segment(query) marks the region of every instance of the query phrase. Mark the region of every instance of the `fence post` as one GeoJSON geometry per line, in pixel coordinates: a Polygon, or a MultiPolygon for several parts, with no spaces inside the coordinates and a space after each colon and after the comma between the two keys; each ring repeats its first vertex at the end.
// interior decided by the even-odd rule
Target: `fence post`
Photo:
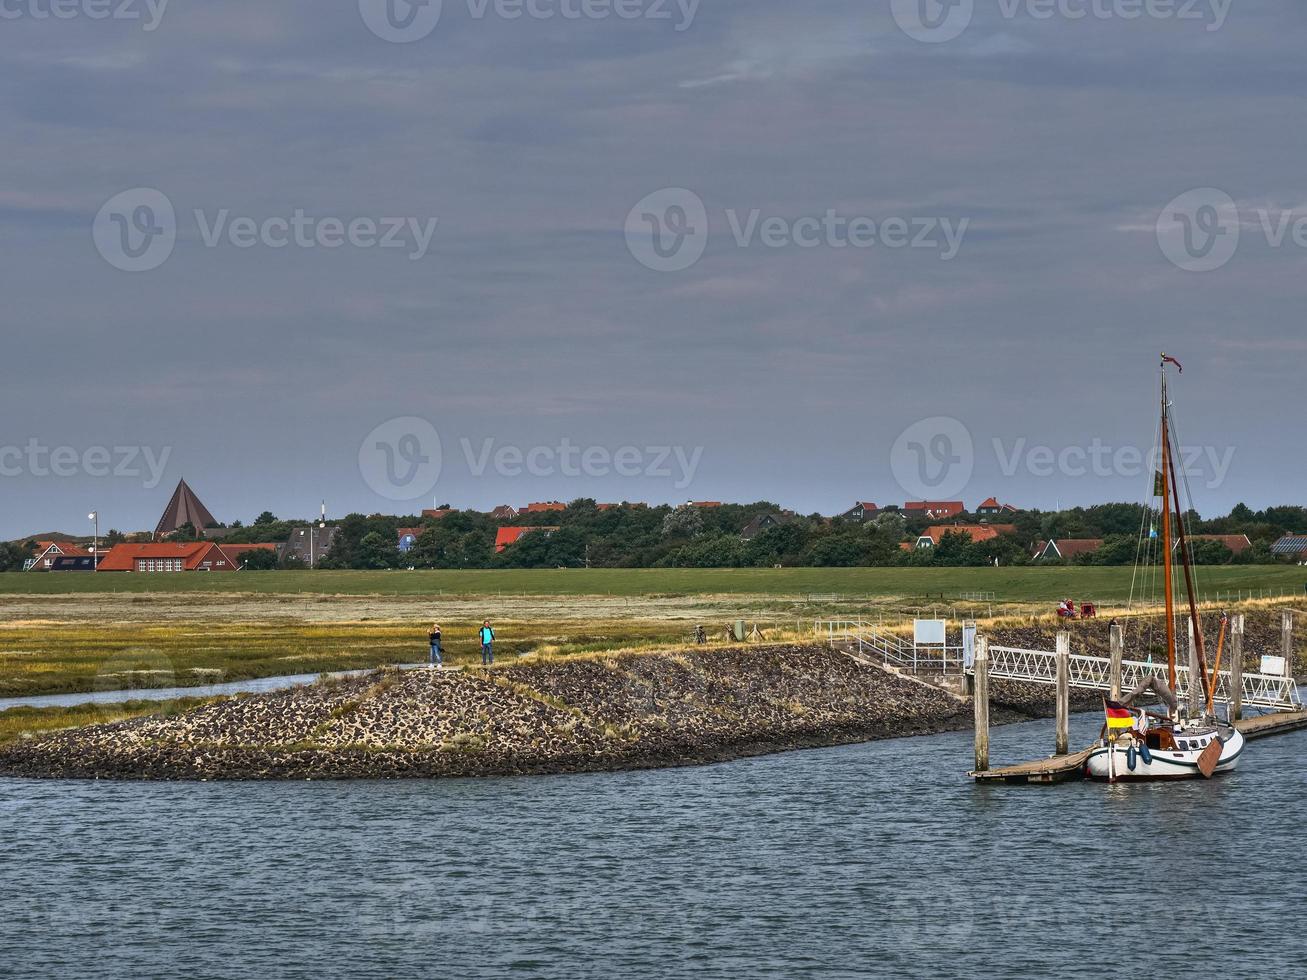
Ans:
{"type": "Polygon", "coordinates": [[[1057,634],[1056,657],[1056,725],[1055,752],[1059,755],[1067,755],[1069,748],[1069,678],[1070,634],[1064,631],[1057,634]]]}
{"type": "Polygon", "coordinates": [[[1242,707],[1243,691],[1242,680],[1243,662],[1244,614],[1240,613],[1232,617],[1230,682],[1231,686],[1231,700],[1228,717],[1231,722],[1240,720],[1242,716],[1242,707]]]}
{"type": "Polygon", "coordinates": [[[1123,635],[1123,628],[1119,623],[1110,627],[1110,699],[1119,701],[1122,695],[1122,667],[1124,640],[1123,635]]]}
{"type": "Polygon", "coordinates": [[[977,637],[974,668],[975,755],[975,771],[982,772],[989,770],[989,711],[988,640],[984,637],[977,637]]]}

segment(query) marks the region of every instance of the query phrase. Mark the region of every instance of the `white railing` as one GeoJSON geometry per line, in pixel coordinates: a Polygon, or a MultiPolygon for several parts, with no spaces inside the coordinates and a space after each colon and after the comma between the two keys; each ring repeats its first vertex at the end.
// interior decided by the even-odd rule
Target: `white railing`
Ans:
{"type": "MultiPolygon", "coordinates": [[[[989,677],[1050,685],[1056,684],[1056,653],[990,645],[989,649],[989,677]]],[[[1283,710],[1302,710],[1302,701],[1294,678],[1244,672],[1242,676],[1243,706],[1283,710]]],[[[1073,654],[1069,658],[1070,685],[1074,688],[1107,691],[1111,689],[1111,661],[1105,658],[1073,654]]],[[[1166,664],[1123,660],[1121,666],[1121,689],[1129,692],[1152,675],[1166,675],[1166,664]]],[[[1215,700],[1224,703],[1231,702],[1231,674],[1224,669],[1218,675],[1215,700]]],[[[1188,666],[1177,666],[1177,696],[1182,702],[1188,697],[1190,672],[1188,666]]]]}
{"type": "Polygon", "coordinates": [[[964,669],[964,652],[961,646],[916,646],[911,642],[895,635],[882,632],[861,621],[829,620],[824,623],[831,645],[842,645],[863,658],[871,659],[887,666],[914,673],[961,674],[964,669]]]}

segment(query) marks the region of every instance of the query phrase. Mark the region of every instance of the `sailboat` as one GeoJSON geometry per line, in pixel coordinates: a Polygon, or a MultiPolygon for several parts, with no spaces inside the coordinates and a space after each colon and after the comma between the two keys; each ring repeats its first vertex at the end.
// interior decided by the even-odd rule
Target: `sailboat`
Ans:
{"type": "MultiPolygon", "coordinates": [[[[1214,701],[1227,624],[1223,617],[1214,666],[1208,671],[1204,636],[1197,606],[1192,555],[1181,495],[1184,473],[1176,471],[1175,428],[1168,388],[1168,367],[1173,365],[1182,373],[1178,360],[1161,354],[1161,413],[1159,447],[1160,470],[1155,477],[1153,492],[1160,515],[1160,549],[1164,580],[1167,677],[1150,676],[1119,702],[1104,700],[1106,722],[1099,742],[1085,762],[1085,774],[1092,779],[1112,781],[1147,781],[1207,778],[1234,770],[1244,749],[1244,736],[1232,725],[1216,716],[1214,701]],[[1189,624],[1192,632],[1189,692],[1184,706],[1178,697],[1175,552],[1181,563],[1189,624]],[[1160,701],[1166,713],[1134,709],[1134,703],[1151,692],[1160,701]]],[[[1141,540],[1157,541],[1156,527],[1141,529],[1141,540]]],[[[1155,565],[1151,547],[1144,549],[1144,564],[1155,565]]]]}

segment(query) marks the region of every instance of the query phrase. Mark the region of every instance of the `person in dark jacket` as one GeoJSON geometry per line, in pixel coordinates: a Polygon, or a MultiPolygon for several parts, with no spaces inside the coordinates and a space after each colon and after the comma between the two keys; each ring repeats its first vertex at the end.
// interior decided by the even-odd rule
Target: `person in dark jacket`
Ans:
{"type": "Polygon", "coordinates": [[[429,632],[430,654],[430,666],[433,668],[443,666],[442,630],[438,624],[433,624],[429,632]]]}
{"type": "Polygon", "coordinates": [[[479,636],[482,649],[482,661],[483,665],[492,665],[494,662],[493,650],[494,632],[488,619],[486,619],[479,631],[479,636]]]}

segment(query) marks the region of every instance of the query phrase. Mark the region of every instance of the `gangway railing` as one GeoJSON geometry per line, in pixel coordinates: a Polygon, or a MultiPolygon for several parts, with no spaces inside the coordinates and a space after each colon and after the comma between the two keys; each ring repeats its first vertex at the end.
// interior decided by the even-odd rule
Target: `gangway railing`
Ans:
{"type": "MultiPolygon", "coordinates": [[[[988,673],[990,677],[1049,685],[1056,685],[1056,652],[990,645],[988,673]]],[[[1302,702],[1296,681],[1291,677],[1243,672],[1241,676],[1244,706],[1280,710],[1302,710],[1302,702]]],[[[1069,679],[1071,688],[1111,691],[1111,663],[1110,659],[1073,653],[1069,658],[1069,679]]],[[[1166,664],[1124,660],[1121,664],[1121,689],[1129,692],[1153,675],[1166,676],[1166,664]]],[[[1232,680],[1229,670],[1221,670],[1218,675],[1215,702],[1228,703],[1232,701],[1232,680]]],[[[1188,697],[1190,674],[1188,666],[1177,666],[1177,697],[1182,701],[1188,697]]]]}
{"type": "Polygon", "coordinates": [[[964,648],[959,646],[916,646],[913,642],[880,630],[861,621],[830,620],[825,623],[831,645],[841,644],[862,657],[911,673],[960,674],[964,672],[964,648]]]}

